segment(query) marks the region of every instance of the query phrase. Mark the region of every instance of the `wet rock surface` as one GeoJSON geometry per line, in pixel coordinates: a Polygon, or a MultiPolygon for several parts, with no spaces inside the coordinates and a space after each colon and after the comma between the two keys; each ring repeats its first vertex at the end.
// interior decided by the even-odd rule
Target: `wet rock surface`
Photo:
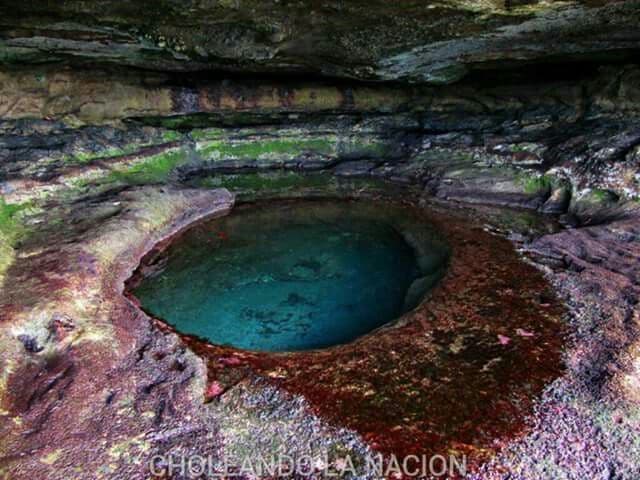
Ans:
{"type": "MultiPolygon", "coordinates": [[[[77,223],[54,238],[36,231],[17,250],[21,257],[5,273],[2,302],[4,386],[3,391],[3,471],[16,477],[36,474],[56,479],[92,472],[98,478],[143,478],[149,474],[149,459],[160,453],[210,454],[219,459],[255,449],[265,456],[282,447],[294,455],[345,452],[355,455],[429,453],[452,450],[478,464],[499,447],[497,441],[519,433],[537,391],[560,372],[561,319],[563,310],[552,298],[541,275],[520,260],[506,240],[494,238],[480,228],[470,228],[464,213],[429,216],[449,237],[456,252],[447,278],[425,305],[401,319],[398,326],[380,331],[343,347],[293,355],[256,354],[212,345],[177,335],[161,323],[153,321],[122,295],[123,283],[145,251],[196,219],[228,212],[233,200],[227,191],[138,187],[93,201],[94,212],[84,211],[90,230],[77,223]],[[107,217],[99,213],[106,203],[120,208],[107,217]],[[451,409],[454,395],[465,409],[451,409]],[[519,365],[524,362],[531,370],[523,377],[519,365]],[[479,263],[468,261],[468,256],[484,259],[479,263]],[[510,415],[489,415],[494,410],[510,415]]],[[[67,213],[59,207],[43,214],[50,220],[67,213]]]]}
{"type": "MultiPolygon", "coordinates": [[[[633,440],[636,427],[634,368],[637,267],[637,216],[611,221],[604,225],[566,230],[522,214],[480,207],[474,212],[431,205],[428,220],[444,231],[455,252],[449,274],[427,302],[395,326],[341,348],[289,356],[269,356],[213,346],[194,338],[181,336],[148,317],[121,296],[123,282],[147,249],[197,218],[228,212],[233,198],[222,190],[188,190],[154,186],[132,188],[74,205],[74,214],[83,218],[55,236],[44,226],[18,246],[19,257],[6,272],[2,298],[4,387],[2,471],[16,478],[39,475],[55,478],[82,477],[87,471],[99,478],[145,478],[153,454],[211,454],[214,458],[241,457],[249,450],[268,454],[279,447],[301,456],[326,451],[348,453],[362,459],[371,455],[445,452],[468,455],[472,478],[505,478],[505,470],[518,478],[545,478],[552,474],[575,478],[595,472],[617,471],[630,476],[635,470],[633,440]],[[510,234],[542,268],[568,304],[567,318],[541,273],[523,262],[505,239],[484,232],[482,224],[510,234]],[[570,336],[564,363],[560,358],[563,331],[570,336]]],[[[381,186],[343,185],[343,189],[360,195],[383,194],[381,186]]],[[[44,213],[50,221],[69,212],[59,205],[44,213]]]]}
{"type": "Polygon", "coordinates": [[[569,322],[571,337],[566,355],[567,374],[552,384],[542,397],[530,435],[506,449],[501,456],[474,478],[504,478],[504,474],[494,470],[498,464],[514,473],[510,478],[553,478],[561,476],[572,478],[633,478],[638,475],[636,433],[640,425],[637,410],[637,368],[638,308],[638,221],[637,217],[592,227],[543,236],[527,247],[537,261],[548,266],[548,275],[573,312],[569,322]]]}

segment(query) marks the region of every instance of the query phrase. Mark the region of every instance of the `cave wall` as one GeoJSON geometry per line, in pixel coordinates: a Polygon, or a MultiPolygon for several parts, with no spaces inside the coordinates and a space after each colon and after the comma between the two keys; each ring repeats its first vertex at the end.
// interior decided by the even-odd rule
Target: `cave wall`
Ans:
{"type": "Polygon", "coordinates": [[[592,208],[609,207],[638,197],[638,131],[634,124],[639,112],[638,1],[452,0],[421,2],[302,1],[202,0],[122,3],[30,0],[0,7],[0,107],[2,191],[9,203],[41,198],[43,191],[73,191],[105,177],[126,184],[127,171],[132,169],[136,181],[184,181],[199,175],[323,171],[341,176],[380,178],[413,185],[443,199],[524,207],[551,213],[571,213],[568,223],[590,221],[592,208]]]}
{"type": "Polygon", "coordinates": [[[449,86],[411,86],[280,79],[227,78],[221,80],[122,70],[79,70],[69,67],[24,67],[3,72],[0,86],[2,182],[0,188],[7,203],[45,202],[60,194],[81,197],[133,184],[202,182],[242,191],[299,181],[323,174],[336,177],[381,180],[408,185],[445,200],[520,207],[561,215],[570,224],[588,223],[634,206],[639,194],[640,131],[636,125],[640,109],[640,71],[635,65],[609,66],[589,65],[573,75],[551,69],[551,75],[528,82],[498,74],[449,86]]]}

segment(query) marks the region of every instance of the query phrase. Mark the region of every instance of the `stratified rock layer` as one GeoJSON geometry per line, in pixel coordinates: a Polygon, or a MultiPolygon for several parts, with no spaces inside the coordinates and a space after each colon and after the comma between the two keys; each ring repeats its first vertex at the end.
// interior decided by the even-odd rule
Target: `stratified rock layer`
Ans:
{"type": "Polygon", "coordinates": [[[518,206],[558,214],[570,212],[567,223],[595,222],[594,211],[619,208],[621,201],[637,199],[640,191],[638,165],[640,98],[637,67],[605,68],[585,77],[543,83],[396,88],[304,82],[259,84],[249,81],[196,82],[187,86],[176,84],[176,78],[160,75],[135,75],[116,72],[86,72],[22,69],[5,73],[0,104],[3,111],[0,170],[5,178],[0,187],[8,203],[21,203],[62,191],[78,196],[87,187],[102,189],[122,185],[171,181],[180,182],[207,177],[212,184],[241,190],[240,184],[287,183],[270,177],[278,174],[321,172],[343,177],[377,178],[424,188],[438,198],[475,203],[518,206]]]}
{"type": "Polygon", "coordinates": [[[39,63],[114,64],[157,70],[192,71],[219,69],[244,72],[310,73],[371,80],[398,80],[414,82],[446,83],[461,79],[468,71],[511,67],[530,63],[617,60],[629,58],[638,50],[639,3],[635,0],[609,2],[596,0],[580,1],[447,0],[426,2],[362,0],[320,2],[315,0],[266,2],[259,0],[207,1],[142,1],[124,3],[117,1],[53,2],[39,0],[19,3],[4,9],[0,22],[0,61],[9,64],[39,63]]]}

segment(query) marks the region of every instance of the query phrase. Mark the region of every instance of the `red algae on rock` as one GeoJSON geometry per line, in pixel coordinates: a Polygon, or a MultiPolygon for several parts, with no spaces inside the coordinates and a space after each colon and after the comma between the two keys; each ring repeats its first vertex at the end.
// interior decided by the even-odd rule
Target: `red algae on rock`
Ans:
{"type": "MultiPolygon", "coordinates": [[[[412,205],[404,205],[409,215],[417,215],[444,236],[452,251],[449,268],[444,278],[420,305],[397,321],[347,344],[320,350],[289,353],[269,353],[246,351],[210,344],[193,336],[182,335],[190,348],[206,360],[210,385],[216,385],[216,392],[232,387],[245,379],[262,378],[278,388],[304,398],[319,417],[338,427],[351,429],[360,434],[370,448],[387,456],[458,456],[472,469],[492,456],[506,442],[525,431],[527,418],[544,387],[561,374],[564,309],[555,298],[542,274],[519,256],[510,242],[485,231],[462,211],[443,211],[435,207],[425,210],[412,205]]],[[[158,321],[163,329],[172,329],[158,321]]]]}

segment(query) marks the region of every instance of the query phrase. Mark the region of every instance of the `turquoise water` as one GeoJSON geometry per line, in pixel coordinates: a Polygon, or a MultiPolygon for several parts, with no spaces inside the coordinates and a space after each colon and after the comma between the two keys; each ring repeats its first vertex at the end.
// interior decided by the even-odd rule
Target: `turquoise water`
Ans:
{"type": "Polygon", "coordinates": [[[285,203],[246,207],[226,217],[195,226],[180,237],[152,264],[140,267],[146,276],[133,292],[147,311],[163,319],[184,333],[194,334],[216,344],[227,344],[244,349],[268,351],[289,351],[320,348],[348,342],[401,315],[406,308],[405,297],[410,286],[421,274],[414,252],[394,226],[369,207],[360,208],[354,203],[305,203],[301,205],[285,203]]]}

